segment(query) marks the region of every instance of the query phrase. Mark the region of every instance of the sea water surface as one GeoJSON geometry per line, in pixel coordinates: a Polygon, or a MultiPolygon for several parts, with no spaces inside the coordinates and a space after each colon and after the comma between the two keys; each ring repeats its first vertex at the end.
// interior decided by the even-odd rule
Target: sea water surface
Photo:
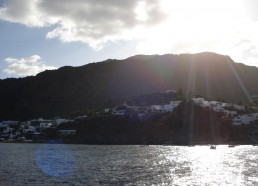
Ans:
{"type": "Polygon", "coordinates": [[[218,146],[216,150],[212,150],[207,146],[196,146],[192,147],[182,146],[114,146],[80,145],[50,144],[6,144],[2,143],[0,146],[0,185],[103,185],[235,185],[258,185],[258,146],[238,146],[229,149],[226,145],[218,146]]]}

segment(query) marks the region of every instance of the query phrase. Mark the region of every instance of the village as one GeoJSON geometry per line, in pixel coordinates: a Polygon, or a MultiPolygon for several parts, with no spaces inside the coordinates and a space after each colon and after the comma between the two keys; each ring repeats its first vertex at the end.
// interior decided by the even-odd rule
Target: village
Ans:
{"type": "MultiPolygon", "coordinates": [[[[246,125],[250,124],[255,121],[258,120],[258,112],[248,113],[247,112],[245,106],[237,104],[231,103],[225,103],[217,101],[208,101],[203,98],[192,98],[192,99],[196,105],[198,105],[204,108],[213,110],[215,112],[222,113],[225,115],[222,117],[227,117],[232,119],[232,125],[246,125]]],[[[252,108],[257,111],[257,108],[255,107],[252,108]]]]}
{"type": "MultiPolygon", "coordinates": [[[[90,119],[90,117],[86,115],[81,115],[83,116],[78,116],[72,119],[64,119],[60,118],[56,119],[46,119],[40,118],[27,121],[4,121],[0,122],[0,142],[40,142],[48,137],[54,131],[59,137],[63,137],[72,136],[76,134],[76,129],[59,129],[61,125],[78,120],[90,119]]],[[[126,102],[113,108],[106,108],[102,110],[104,111],[94,113],[94,117],[108,117],[112,116],[117,117],[128,117],[135,120],[140,121],[147,121],[158,115],[165,113],[172,113],[174,109],[180,105],[182,101],[180,100],[175,100],[165,104],[160,104],[144,106],[128,106],[126,102]]],[[[246,106],[238,104],[230,103],[224,103],[219,101],[215,101],[205,100],[205,98],[197,97],[199,98],[190,98],[190,101],[194,102],[196,105],[220,114],[222,119],[230,119],[232,126],[249,125],[253,123],[258,120],[258,112],[256,107],[252,107],[251,111],[247,111],[246,106]]],[[[177,93],[173,90],[168,90],[164,93],[177,93]]]]}

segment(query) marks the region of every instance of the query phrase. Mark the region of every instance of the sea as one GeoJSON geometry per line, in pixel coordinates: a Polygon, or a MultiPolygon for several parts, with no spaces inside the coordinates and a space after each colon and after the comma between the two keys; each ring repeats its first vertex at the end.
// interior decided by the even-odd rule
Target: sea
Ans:
{"type": "Polygon", "coordinates": [[[213,149],[208,146],[161,146],[152,145],[148,146],[132,145],[80,145],[56,143],[37,144],[21,143],[0,143],[0,185],[8,186],[17,185],[77,185],[151,185],[230,185],[234,186],[251,185],[258,185],[258,146],[247,145],[230,148],[226,145],[220,145],[213,149]]]}

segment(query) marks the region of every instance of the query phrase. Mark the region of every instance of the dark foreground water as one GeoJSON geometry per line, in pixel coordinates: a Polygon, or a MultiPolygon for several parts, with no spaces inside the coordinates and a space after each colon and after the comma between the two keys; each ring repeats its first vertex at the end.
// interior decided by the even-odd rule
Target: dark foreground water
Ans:
{"type": "Polygon", "coordinates": [[[210,150],[208,146],[183,147],[169,146],[148,146],[144,147],[136,146],[100,146],[78,145],[50,144],[0,144],[0,185],[102,185],[235,185],[258,185],[258,146],[237,146],[233,149],[226,146],[217,146],[217,150],[210,150]]]}

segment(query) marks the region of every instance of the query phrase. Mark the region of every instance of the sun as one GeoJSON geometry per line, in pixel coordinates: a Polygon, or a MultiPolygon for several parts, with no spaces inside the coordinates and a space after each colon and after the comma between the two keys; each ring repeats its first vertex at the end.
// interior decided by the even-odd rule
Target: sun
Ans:
{"type": "Polygon", "coordinates": [[[161,5],[162,9],[167,13],[167,19],[157,27],[145,32],[145,40],[139,43],[138,48],[143,53],[154,53],[152,52],[160,53],[175,52],[173,53],[191,52],[191,53],[209,50],[221,53],[230,53],[227,48],[232,48],[232,45],[236,44],[241,36],[242,27],[245,22],[245,12],[243,8],[243,1],[239,0],[179,0],[162,0],[161,5]]]}

